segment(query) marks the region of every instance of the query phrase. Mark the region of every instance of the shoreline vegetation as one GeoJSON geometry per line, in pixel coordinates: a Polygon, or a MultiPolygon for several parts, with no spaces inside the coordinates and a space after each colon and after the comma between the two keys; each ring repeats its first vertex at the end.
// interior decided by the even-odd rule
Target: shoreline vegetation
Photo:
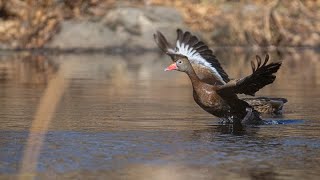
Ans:
{"type": "Polygon", "coordinates": [[[288,1],[282,0],[265,0],[251,1],[239,0],[235,1],[221,0],[195,0],[191,1],[179,0],[135,0],[131,1],[127,0],[122,1],[110,0],[45,0],[41,1],[35,0],[22,1],[18,0],[0,0],[0,49],[5,50],[26,51],[24,50],[39,51],[68,52],[114,52],[133,49],[142,50],[151,50],[156,48],[152,38],[152,33],[159,30],[168,35],[171,40],[175,39],[175,28],[182,28],[192,31],[212,47],[224,47],[264,49],[291,48],[307,48],[320,49],[320,11],[320,0],[305,1],[299,0],[288,1]]]}

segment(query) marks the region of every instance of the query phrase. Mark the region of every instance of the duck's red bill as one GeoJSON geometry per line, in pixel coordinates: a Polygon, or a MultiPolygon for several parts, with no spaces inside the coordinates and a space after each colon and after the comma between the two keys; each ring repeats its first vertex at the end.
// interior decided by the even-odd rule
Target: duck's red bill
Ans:
{"type": "Polygon", "coordinates": [[[166,71],[177,70],[177,66],[176,63],[174,63],[172,64],[165,69],[164,71],[166,71]]]}

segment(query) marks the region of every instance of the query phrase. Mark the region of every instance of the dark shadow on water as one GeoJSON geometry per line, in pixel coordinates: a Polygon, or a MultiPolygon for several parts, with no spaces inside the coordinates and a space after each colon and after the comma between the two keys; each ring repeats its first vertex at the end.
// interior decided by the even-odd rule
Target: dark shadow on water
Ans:
{"type": "Polygon", "coordinates": [[[271,125],[290,125],[301,124],[305,122],[305,120],[300,120],[288,119],[286,120],[264,120],[264,125],[255,126],[255,125],[249,126],[251,125],[246,126],[242,126],[241,124],[234,125],[236,124],[220,124],[210,125],[206,127],[208,128],[193,131],[193,136],[197,139],[198,136],[203,136],[203,134],[206,134],[206,136],[211,136],[213,140],[216,136],[222,135],[241,136],[247,135],[250,136],[255,136],[259,130],[260,126],[271,125]]]}
{"type": "Polygon", "coordinates": [[[207,128],[199,130],[194,130],[193,133],[194,137],[198,137],[196,136],[198,135],[202,136],[203,134],[207,134],[207,136],[212,136],[212,138],[213,140],[215,136],[225,135],[238,136],[250,135],[251,136],[255,135],[259,129],[259,127],[255,126],[246,126],[229,124],[226,124],[222,125],[209,125],[207,128]]]}
{"type": "Polygon", "coordinates": [[[219,132],[222,134],[230,134],[234,135],[241,136],[245,134],[246,134],[245,128],[240,124],[235,124],[237,125],[231,124],[227,125],[224,125],[212,126],[214,131],[219,132]]]}

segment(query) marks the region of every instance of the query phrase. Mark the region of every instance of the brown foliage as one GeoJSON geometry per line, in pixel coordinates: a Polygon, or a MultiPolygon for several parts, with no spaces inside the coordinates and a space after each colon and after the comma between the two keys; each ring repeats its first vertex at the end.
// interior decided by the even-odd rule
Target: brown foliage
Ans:
{"type": "Polygon", "coordinates": [[[185,0],[125,0],[121,1],[111,0],[65,0],[61,1],[49,0],[0,0],[0,48],[34,48],[43,47],[48,40],[59,30],[59,23],[65,19],[91,19],[98,20],[106,14],[108,10],[120,6],[138,6],[142,7],[152,5],[170,6],[179,10],[182,14],[187,25],[195,31],[201,31],[210,43],[218,45],[258,45],[309,46],[318,46],[320,41],[320,5],[320,0],[301,1],[299,0],[288,1],[280,0],[261,0],[249,2],[244,0],[234,1],[220,0],[222,1],[198,0],[189,1],[185,0]]]}
{"type": "Polygon", "coordinates": [[[27,47],[28,48],[41,47],[48,40],[57,29],[57,26],[59,21],[59,17],[57,9],[52,6],[53,0],[40,1],[32,0],[25,1],[13,0],[7,1],[1,1],[0,4],[1,13],[0,14],[0,41],[10,47],[19,48],[27,47]]]}

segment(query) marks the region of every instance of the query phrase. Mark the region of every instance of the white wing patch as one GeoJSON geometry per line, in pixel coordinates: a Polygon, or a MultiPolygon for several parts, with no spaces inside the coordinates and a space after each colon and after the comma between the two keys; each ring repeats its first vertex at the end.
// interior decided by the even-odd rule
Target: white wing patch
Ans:
{"type": "Polygon", "coordinates": [[[180,44],[179,39],[176,43],[176,53],[178,53],[187,57],[193,63],[200,64],[210,68],[213,73],[225,84],[226,84],[222,77],[216,69],[200,55],[201,54],[195,51],[191,46],[189,49],[189,45],[186,45],[183,43],[180,44]]]}

